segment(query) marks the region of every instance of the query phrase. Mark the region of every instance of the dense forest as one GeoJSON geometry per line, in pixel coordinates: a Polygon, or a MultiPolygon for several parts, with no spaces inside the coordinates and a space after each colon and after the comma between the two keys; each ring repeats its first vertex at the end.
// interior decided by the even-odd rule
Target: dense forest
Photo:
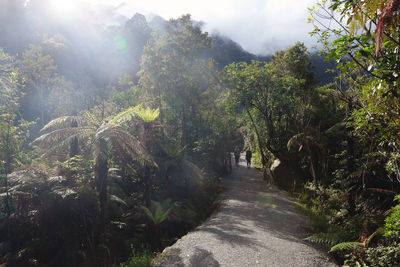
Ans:
{"type": "Polygon", "coordinates": [[[297,207],[310,217],[315,233],[306,240],[323,244],[337,262],[346,266],[400,266],[400,125],[399,73],[400,69],[400,2],[396,0],[355,1],[351,0],[324,1],[309,9],[311,22],[316,28],[311,34],[317,37],[322,48],[319,54],[311,53],[301,41],[270,56],[258,56],[247,52],[227,37],[202,31],[202,22],[192,20],[190,14],[166,21],[157,15],[150,19],[137,13],[131,19],[105,25],[90,21],[88,13],[76,20],[60,20],[49,11],[49,0],[0,0],[0,265],[13,266],[148,266],[153,256],[208,218],[218,206],[220,178],[231,171],[231,153],[236,146],[254,151],[254,165],[263,173],[264,179],[292,193],[298,200],[297,207]]]}

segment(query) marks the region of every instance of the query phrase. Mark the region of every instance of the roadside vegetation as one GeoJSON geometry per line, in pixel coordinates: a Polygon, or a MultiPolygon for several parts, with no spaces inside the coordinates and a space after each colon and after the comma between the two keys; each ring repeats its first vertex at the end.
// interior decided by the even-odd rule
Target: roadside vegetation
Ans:
{"type": "MultiPolygon", "coordinates": [[[[253,56],[242,62],[219,63],[209,54],[214,39],[187,15],[164,22],[157,29],[151,28],[142,15],[137,14],[123,27],[112,26],[92,34],[71,37],[63,24],[50,29],[40,23],[43,1],[31,0],[28,6],[24,1],[6,0],[9,13],[0,13],[0,41],[0,262],[12,266],[148,266],[152,257],[207,218],[218,205],[219,179],[230,172],[230,153],[235,146],[253,151],[254,165],[262,171],[265,179],[298,196],[299,208],[309,215],[315,232],[306,240],[325,244],[329,252],[344,266],[400,266],[400,100],[399,96],[400,2],[395,0],[354,1],[348,0],[322,1],[310,10],[310,22],[316,26],[313,35],[318,36],[327,64],[312,65],[312,56],[305,45],[299,42],[268,57],[268,61],[253,56]],[[331,65],[330,79],[318,80],[314,72],[331,65]],[[13,33],[24,31],[23,38],[13,33]]],[[[93,33],[93,29],[86,24],[83,33],[93,33]]]]}

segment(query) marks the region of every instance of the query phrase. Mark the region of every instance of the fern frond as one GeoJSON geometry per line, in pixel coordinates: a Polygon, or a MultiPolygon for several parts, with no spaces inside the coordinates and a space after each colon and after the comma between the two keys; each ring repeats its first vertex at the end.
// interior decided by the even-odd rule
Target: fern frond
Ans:
{"type": "Polygon", "coordinates": [[[90,125],[96,128],[99,128],[101,124],[101,120],[100,122],[94,115],[87,111],[86,110],[83,114],[84,117],[86,122],[90,125]]]}
{"type": "Polygon", "coordinates": [[[172,210],[172,208],[170,208],[166,210],[159,216],[159,223],[161,223],[166,220],[172,210]]]}
{"type": "Polygon", "coordinates": [[[40,147],[46,148],[51,147],[58,144],[62,142],[66,139],[70,137],[75,137],[83,135],[87,135],[91,133],[93,133],[93,129],[89,127],[72,127],[70,128],[66,128],[55,130],[49,133],[45,134],[44,134],[33,141],[33,143],[40,143],[40,147]]]}
{"type": "Polygon", "coordinates": [[[155,219],[154,221],[154,218],[153,214],[150,209],[142,205],[139,207],[141,207],[147,217],[154,223],[155,219]]]}
{"type": "Polygon", "coordinates": [[[41,132],[47,132],[52,131],[58,129],[66,128],[70,128],[72,123],[76,122],[78,125],[78,126],[82,124],[82,117],[78,116],[65,116],[61,117],[54,119],[45,125],[40,131],[41,132]]]}
{"type": "Polygon", "coordinates": [[[131,107],[121,112],[115,116],[107,123],[106,127],[109,128],[115,126],[115,125],[124,123],[124,122],[132,120],[135,115],[136,115],[137,111],[137,107],[131,107]]]}
{"type": "Polygon", "coordinates": [[[363,245],[363,243],[359,242],[343,242],[331,247],[331,248],[329,252],[334,252],[346,250],[352,250],[361,248],[363,245]]]}
{"type": "Polygon", "coordinates": [[[139,105],[139,106],[136,107],[136,116],[137,116],[144,122],[149,123],[153,121],[159,116],[160,112],[158,108],[154,110],[148,107],[146,108],[144,108],[139,105]]]}
{"type": "Polygon", "coordinates": [[[385,189],[379,188],[368,188],[365,190],[370,191],[380,193],[388,195],[396,195],[396,192],[392,190],[385,189]]]}
{"type": "Polygon", "coordinates": [[[25,167],[15,171],[8,175],[8,181],[9,185],[21,184],[26,183],[41,183],[46,181],[48,177],[46,173],[39,169],[32,167],[25,167]]]}
{"type": "Polygon", "coordinates": [[[343,241],[343,238],[341,234],[339,233],[334,232],[332,233],[318,233],[304,239],[306,240],[315,243],[323,244],[323,243],[331,245],[335,245],[343,241]]]}
{"type": "Polygon", "coordinates": [[[160,144],[160,146],[162,150],[166,155],[168,157],[172,159],[174,159],[179,158],[184,150],[184,149],[178,147],[178,145],[172,144],[160,144]]]}
{"type": "Polygon", "coordinates": [[[339,135],[339,136],[345,133],[346,129],[346,122],[342,121],[342,122],[337,123],[330,128],[325,131],[325,134],[329,136],[334,136],[339,135]]]}
{"type": "Polygon", "coordinates": [[[374,238],[375,237],[384,233],[384,227],[379,227],[376,231],[369,236],[365,243],[365,246],[368,246],[369,244],[374,238]]]}
{"type": "Polygon", "coordinates": [[[56,153],[58,151],[63,148],[67,148],[70,144],[73,139],[75,138],[79,138],[81,136],[78,134],[76,135],[72,135],[66,138],[58,143],[53,144],[55,145],[45,147],[45,150],[41,156],[41,158],[44,158],[51,155],[56,153]]]}
{"type": "Polygon", "coordinates": [[[120,127],[114,127],[106,133],[114,148],[118,149],[123,151],[117,151],[126,153],[132,157],[132,159],[143,165],[147,165],[157,167],[157,165],[149,153],[140,142],[138,139],[125,130],[120,127]]]}
{"type": "Polygon", "coordinates": [[[287,147],[288,151],[293,151],[298,147],[299,147],[309,141],[307,140],[308,138],[307,134],[303,133],[299,133],[290,138],[288,142],[287,143],[287,147]]]}
{"type": "Polygon", "coordinates": [[[76,195],[77,193],[73,190],[71,188],[60,186],[59,186],[55,188],[51,191],[51,193],[59,196],[64,199],[70,196],[76,195]]]}
{"type": "Polygon", "coordinates": [[[151,220],[153,224],[157,225],[160,224],[165,221],[171,212],[172,211],[172,207],[167,208],[169,207],[166,206],[170,206],[172,202],[168,199],[162,202],[163,203],[156,201],[152,200],[151,203],[151,209],[148,208],[144,206],[140,206],[144,211],[147,217],[151,220]]]}
{"type": "Polygon", "coordinates": [[[124,206],[128,206],[128,205],[125,201],[118,197],[114,195],[110,195],[110,200],[124,205],[124,206]]]}

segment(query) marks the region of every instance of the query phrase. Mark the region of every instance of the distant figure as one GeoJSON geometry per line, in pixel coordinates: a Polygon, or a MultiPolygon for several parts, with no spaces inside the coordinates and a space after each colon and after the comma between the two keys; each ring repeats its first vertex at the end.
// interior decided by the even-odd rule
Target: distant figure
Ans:
{"type": "Polygon", "coordinates": [[[240,149],[236,146],[234,150],[234,154],[236,167],[239,167],[240,151],[240,149]]]}
{"type": "Polygon", "coordinates": [[[250,168],[251,164],[252,153],[250,149],[250,148],[246,151],[246,155],[247,167],[250,168]]]}

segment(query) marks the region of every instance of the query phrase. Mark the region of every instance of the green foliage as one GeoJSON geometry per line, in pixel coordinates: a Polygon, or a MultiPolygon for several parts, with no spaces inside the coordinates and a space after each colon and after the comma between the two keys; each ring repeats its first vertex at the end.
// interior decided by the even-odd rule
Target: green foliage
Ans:
{"type": "MultiPolygon", "coordinates": [[[[313,227],[318,231],[328,231],[329,227],[329,221],[326,215],[319,213],[303,204],[297,203],[296,202],[296,207],[310,218],[310,222],[313,227]]],[[[318,242],[317,243],[323,242],[323,239],[318,240],[316,239],[314,240],[318,242]]],[[[320,238],[317,235],[316,238],[320,238]]],[[[331,242],[326,242],[329,243],[331,242]]]]}
{"type": "Polygon", "coordinates": [[[162,223],[167,219],[171,212],[173,208],[172,207],[172,203],[170,199],[163,200],[165,201],[160,202],[152,200],[151,203],[151,207],[149,208],[142,206],[141,207],[147,217],[154,225],[158,225],[162,223]]]}
{"type": "Polygon", "coordinates": [[[158,108],[154,110],[148,107],[146,108],[140,107],[142,106],[137,106],[136,109],[136,116],[138,116],[143,122],[148,123],[152,122],[159,117],[160,112],[158,108]]]}
{"type": "MultiPolygon", "coordinates": [[[[123,27],[110,27],[97,37],[95,44],[90,42],[90,34],[80,38],[87,38],[77,47],[75,41],[57,32],[58,25],[49,32],[38,24],[45,10],[43,1],[6,1],[5,12],[0,12],[0,20],[13,21],[6,13],[18,15],[13,26],[0,23],[0,32],[5,34],[0,43],[7,43],[16,32],[6,29],[22,27],[35,46],[20,40],[7,47],[7,51],[19,51],[14,57],[0,51],[0,262],[16,266],[45,265],[69,266],[76,265],[100,265],[109,266],[127,257],[127,244],[134,244],[135,248],[148,243],[154,251],[161,249],[208,217],[218,204],[219,180],[215,177],[230,171],[226,156],[240,136],[236,130],[238,120],[227,111],[218,77],[218,67],[213,59],[205,59],[204,52],[210,47],[211,39],[188,15],[166,23],[162,31],[153,33],[142,15],[136,15],[123,27]],[[146,203],[151,199],[173,199],[174,204],[161,202],[146,203]],[[136,78],[140,55],[143,55],[141,69],[136,78]],[[20,168],[31,161],[34,167],[20,168]],[[219,173],[205,172],[202,168],[215,170],[219,173]],[[149,222],[145,228],[143,223],[146,218],[149,222]],[[16,8],[9,9],[12,2],[16,8]]],[[[148,266],[151,257],[150,248],[143,253],[132,249],[132,259],[120,266],[148,266]]]]}
{"type": "MultiPolygon", "coordinates": [[[[391,213],[385,220],[385,236],[390,236],[399,237],[400,235],[400,205],[396,205],[391,211],[391,213]]],[[[395,201],[400,201],[400,195],[399,195],[395,197],[395,201]]]]}
{"type": "Polygon", "coordinates": [[[119,267],[148,267],[150,266],[152,257],[150,252],[146,250],[139,252],[131,245],[131,255],[129,259],[127,261],[120,263],[119,267]]]}
{"type": "Polygon", "coordinates": [[[331,248],[329,252],[336,252],[340,251],[355,250],[360,249],[363,245],[363,243],[359,242],[344,242],[337,244],[332,247],[331,248]]]}
{"type": "Polygon", "coordinates": [[[134,159],[143,164],[148,164],[153,165],[155,164],[150,155],[134,136],[131,135],[123,125],[124,123],[129,122],[136,113],[135,109],[131,108],[116,115],[103,123],[99,123],[90,113],[85,113],[85,116],[78,117],[74,116],[70,117],[64,117],[55,119],[43,127],[43,131],[46,130],[56,129],[37,138],[34,142],[40,143],[43,148],[47,149],[44,155],[48,155],[60,148],[67,146],[73,138],[91,138],[96,142],[95,153],[100,156],[100,145],[101,140],[106,140],[117,149],[117,153],[124,153],[124,155],[130,155],[134,159]],[[78,123],[78,127],[71,127],[67,123],[71,121],[75,121],[78,123]]]}
{"type": "MultiPolygon", "coordinates": [[[[399,192],[399,135],[398,130],[399,120],[399,70],[398,60],[399,50],[398,33],[394,29],[398,22],[399,6],[392,1],[349,1],[333,1],[321,1],[314,7],[309,9],[311,14],[310,20],[316,28],[311,35],[318,36],[328,60],[336,60],[339,74],[336,84],[339,94],[335,97],[343,100],[342,104],[345,108],[345,120],[334,125],[326,132],[328,139],[327,146],[336,153],[326,158],[332,173],[329,183],[329,187],[343,192],[342,204],[337,208],[327,212],[331,222],[342,226],[358,235],[346,240],[360,240],[364,246],[358,251],[350,249],[345,261],[345,266],[398,266],[397,250],[399,213],[397,207],[391,208],[391,213],[384,221],[384,212],[392,206],[391,197],[399,192]],[[386,237],[379,237],[383,231],[386,237]],[[377,229],[374,233],[370,234],[373,229],[377,229]],[[329,144],[335,142],[335,147],[329,144]]],[[[323,190],[317,196],[321,202],[326,204],[323,190]]],[[[344,243],[337,246],[345,248],[354,243],[344,243]]]]}
{"type": "MultiPolygon", "coordinates": [[[[62,176],[51,176],[40,170],[30,167],[16,171],[9,175],[9,190],[11,210],[14,216],[7,219],[1,218],[2,224],[0,228],[0,243],[10,245],[1,249],[0,260],[11,264],[29,266],[29,262],[33,260],[40,264],[51,261],[58,265],[68,265],[73,264],[75,255],[88,252],[87,247],[94,242],[93,236],[97,216],[97,197],[95,191],[70,182],[62,176]],[[12,253],[15,246],[22,246],[28,249],[22,254],[12,253]],[[63,251],[63,253],[54,253],[54,251],[63,251]]],[[[0,198],[4,198],[6,194],[1,194],[0,198]]],[[[82,260],[88,262],[87,258],[82,260]]]]}
{"type": "Polygon", "coordinates": [[[81,155],[77,155],[71,158],[70,158],[63,162],[59,162],[59,171],[60,175],[64,175],[69,178],[74,178],[77,183],[86,184],[90,183],[90,179],[93,175],[95,164],[96,163],[92,160],[88,160],[84,157],[81,155]]]}
{"type": "Polygon", "coordinates": [[[332,233],[318,233],[304,239],[306,240],[314,243],[327,244],[332,246],[336,246],[338,244],[342,244],[344,243],[339,243],[343,241],[345,236],[343,232],[334,232],[332,233]]]}
{"type": "Polygon", "coordinates": [[[400,266],[400,247],[398,241],[392,241],[385,244],[380,244],[375,247],[371,247],[366,249],[366,260],[369,266],[390,267],[400,266]]]}
{"type": "Polygon", "coordinates": [[[244,63],[235,63],[225,67],[223,74],[223,81],[229,92],[228,96],[228,108],[235,113],[246,114],[247,120],[248,128],[253,128],[256,135],[259,153],[261,153],[264,164],[266,164],[266,155],[265,150],[267,149],[277,157],[282,155],[285,150],[287,141],[292,135],[296,133],[297,122],[302,119],[296,116],[301,113],[295,111],[299,108],[300,100],[296,95],[301,91],[302,81],[290,76],[281,76],[272,63],[268,64],[263,62],[254,61],[250,64],[244,63]]]}

